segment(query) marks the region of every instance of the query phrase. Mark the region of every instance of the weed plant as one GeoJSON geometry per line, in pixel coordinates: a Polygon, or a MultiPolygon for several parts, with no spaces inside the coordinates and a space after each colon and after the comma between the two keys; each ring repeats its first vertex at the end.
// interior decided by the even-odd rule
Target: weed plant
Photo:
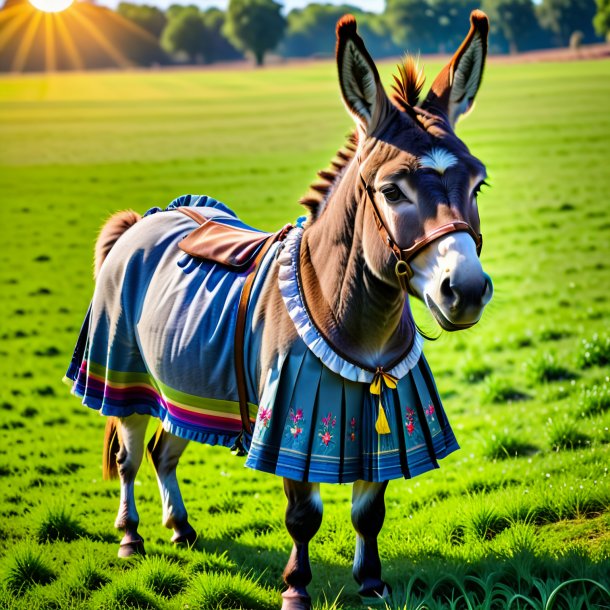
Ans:
{"type": "Polygon", "coordinates": [[[189,568],[192,573],[211,572],[219,573],[226,572],[230,573],[236,571],[237,569],[236,563],[229,559],[226,551],[219,554],[202,551],[198,553],[194,559],[189,563],[189,568]]]}
{"type": "Polygon", "coordinates": [[[492,376],[490,376],[484,379],[482,394],[483,402],[497,404],[526,400],[529,396],[513,386],[512,382],[508,379],[492,376]]]}
{"type": "Polygon", "coordinates": [[[558,361],[555,355],[550,353],[542,353],[529,360],[525,364],[526,375],[532,384],[547,382],[566,380],[570,380],[574,378],[574,374],[561,364],[558,361]]]}
{"type": "Polygon", "coordinates": [[[563,449],[574,449],[589,442],[589,437],[580,430],[580,423],[567,416],[557,418],[549,418],[547,422],[546,432],[550,448],[556,451],[563,449]]]}
{"type": "Polygon", "coordinates": [[[48,507],[37,529],[36,535],[39,542],[51,542],[60,540],[68,542],[84,536],[87,534],[79,521],[72,513],[69,509],[62,505],[48,507]]]}
{"type": "Polygon", "coordinates": [[[50,567],[48,562],[40,551],[28,543],[16,548],[9,559],[9,562],[5,574],[4,582],[7,590],[17,595],[21,595],[35,585],[45,585],[50,583],[56,578],[56,574],[50,567]]]}
{"type": "Polygon", "coordinates": [[[577,364],[580,368],[585,369],[595,366],[600,367],[606,366],[610,364],[610,334],[605,333],[601,334],[596,333],[589,339],[583,339],[577,357],[577,364]]]}
{"type": "Polygon", "coordinates": [[[187,582],[187,578],[184,574],[184,572],[179,566],[163,557],[153,556],[144,559],[136,570],[137,580],[158,595],[167,598],[174,597],[185,589],[187,582]]]}
{"type": "Polygon", "coordinates": [[[523,440],[522,433],[514,432],[505,429],[493,433],[483,441],[483,455],[489,459],[494,460],[502,460],[519,456],[531,455],[537,451],[536,446],[523,440]]]}
{"type": "Polygon", "coordinates": [[[72,581],[72,586],[74,590],[80,590],[86,596],[90,595],[91,593],[100,589],[111,581],[111,577],[107,571],[102,569],[97,565],[93,558],[88,558],[81,563],[75,571],[72,581]]]}
{"type": "Polygon", "coordinates": [[[468,509],[465,517],[466,523],[465,530],[475,540],[491,540],[501,532],[508,526],[508,521],[499,513],[498,508],[481,498],[476,498],[468,509]]]}
{"type": "Polygon", "coordinates": [[[579,407],[583,415],[588,416],[598,415],[606,412],[610,410],[610,385],[607,380],[600,384],[596,384],[589,387],[583,387],[582,393],[579,404],[579,407]]]}
{"type": "Polygon", "coordinates": [[[231,610],[237,608],[247,608],[251,610],[276,610],[281,604],[278,595],[261,587],[254,581],[243,575],[235,575],[227,573],[216,573],[204,572],[194,577],[189,585],[189,589],[186,596],[188,607],[201,610],[231,610]]]}
{"type": "Polygon", "coordinates": [[[489,364],[479,359],[468,359],[463,363],[461,370],[461,375],[463,380],[469,383],[477,383],[482,381],[492,373],[493,369],[489,364]]]}
{"type": "Polygon", "coordinates": [[[153,594],[137,581],[130,574],[117,579],[105,586],[91,597],[90,606],[99,610],[116,610],[119,608],[127,610],[158,610],[163,607],[162,602],[153,594]]]}

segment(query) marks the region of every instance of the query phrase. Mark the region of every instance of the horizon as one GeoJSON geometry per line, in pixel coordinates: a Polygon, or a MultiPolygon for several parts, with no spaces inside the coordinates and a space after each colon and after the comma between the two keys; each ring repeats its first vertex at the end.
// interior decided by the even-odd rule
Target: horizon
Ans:
{"type": "MultiPolygon", "coordinates": [[[[155,6],[161,9],[166,9],[173,4],[192,4],[197,6],[204,10],[215,7],[226,11],[230,0],[186,0],[182,1],[170,0],[128,0],[135,4],[145,4],[155,6]]],[[[337,5],[348,4],[366,11],[380,13],[385,9],[385,0],[353,0],[349,1],[337,0],[321,0],[318,4],[330,4],[337,5]]],[[[296,8],[303,8],[308,5],[315,3],[308,0],[280,0],[279,3],[283,5],[285,14],[296,8]]],[[[121,0],[97,0],[99,5],[111,8],[116,9],[121,0]]]]}

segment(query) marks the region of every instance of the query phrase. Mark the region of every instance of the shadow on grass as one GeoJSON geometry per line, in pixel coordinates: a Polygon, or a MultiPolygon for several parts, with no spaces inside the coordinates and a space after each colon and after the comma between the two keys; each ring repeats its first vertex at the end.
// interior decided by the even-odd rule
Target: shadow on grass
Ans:
{"type": "Polygon", "coordinates": [[[388,579],[395,588],[389,607],[401,610],[420,607],[423,603],[431,610],[439,608],[504,610],[509,607],[529,608],[542,610],[548,607],[594,609],[606,607],[610,601],[610,578],[607,561],[596,562],[578,553],[569,553],[559,559],[527,551],[518,553],[510,557],[494,556],[471,562],[443,557],[423,559],[419,561],[397,560],[388,563],[386,573],[388,579]],[[553,596],[556,601],[547,607],[553,596]]]}
{"type": "MultiPolygon", "coordinates": [[[[389,608],[399,610],[417,608],[424,603],[429,610],[439,608],[505,610],[516,596],[521,596],[521,604],[512,607],[542,609],[558,586],[553,608],[569,608],[597,609],[610,602],[610,596],[603,589],[610,590],[610,576],[607,559],[595,560],[582,553],[572,552],[558,558],[539,551],[524,550],[515,553],[496,549],[481,559],[453,558],[441,553],[415,556],[397,556],[382,561],[384,578],[390,583],[394,591],[389,608]]],[[[283,590],[282,572],[289,555],[289,548],[277,549],[245,543],[239,540],[200,537],[189,552],[193,554],[190,563],[194,566],[209,562],[209,556],[222,557],[218,568],[243,574],[265,587],[283,590]]],[[[351,567],[338,557],[337,561],[314,559],[312,563],[313,580],[308,589],[314,600],[314,609],[331,608],[346,610],[360,610],[364,607],[357,593],[358,586],[351,576],[351,567]],[[332,600],[338,600],[333,607],[332,600]]],[[[150,549],[149,554],[165,554],[165,544],[150,549]]],[[[311,542],[311,549],[315,554],[316,538],[311,542]]]]}

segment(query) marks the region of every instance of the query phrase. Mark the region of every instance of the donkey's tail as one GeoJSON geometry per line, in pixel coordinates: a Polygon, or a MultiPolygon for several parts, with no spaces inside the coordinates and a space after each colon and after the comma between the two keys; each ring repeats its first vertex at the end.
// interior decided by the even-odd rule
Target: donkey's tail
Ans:
{"type": "Polygon", "coordinates": [[[118,478],[118,470],[116,456],[120,448],[117,425],[117,417],[107,417],[104,440],[103,454],[102,459],[102,471],[104,481],[118,478]]]}
{"type": "Polygon", "coordinates": [[[142,218],[139,214],[132,210],[124,210],[113,215],[104,225],[101,230],[95,245],[94,270],[94,277],[97,278],[103,262],[114,245],[121,235],[142,218]]]}

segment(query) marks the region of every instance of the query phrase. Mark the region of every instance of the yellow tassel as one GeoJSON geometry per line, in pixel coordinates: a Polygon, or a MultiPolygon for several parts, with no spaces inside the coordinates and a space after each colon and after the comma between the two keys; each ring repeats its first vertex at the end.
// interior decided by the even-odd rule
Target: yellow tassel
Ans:
{"type": "Polygon", "coordinates": [[[376,431],[380,434],[389,434],[391,431],[380,399],[379,404],[379,411],[377,420],[375,426],[376,431]]]}

